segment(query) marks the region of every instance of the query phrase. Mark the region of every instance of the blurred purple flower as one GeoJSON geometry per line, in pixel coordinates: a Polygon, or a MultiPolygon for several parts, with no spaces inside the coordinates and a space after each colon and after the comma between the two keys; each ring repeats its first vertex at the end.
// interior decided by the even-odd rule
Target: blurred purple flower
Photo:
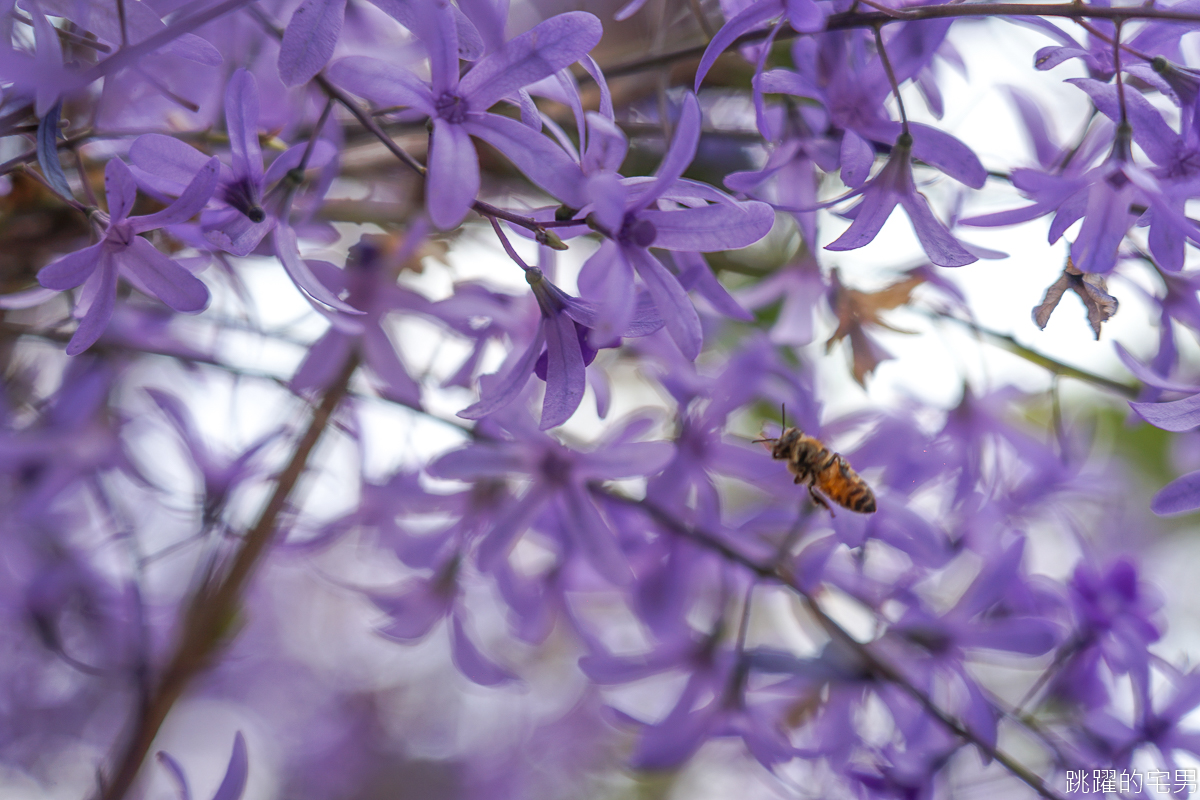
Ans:
{"type": "Polygon", "coordinates": [[[368,591],[368,596],[374,604],[388,615],[389,621],[376,630],[385,637],[402,642],[410,642],[424,638],[438,622],[445,618],[449,620],[452,657],[455,665],[464,676],[478,685],[491,686],[516,681],[515,675],[483,654],[468,635],[466,629],[470,619],[464,605],[460,585],[463,562],[460,554],[454,553],[436,565],[431,577],[410,579],[391,591],[368,591]]]}
{"type": "Polygon", "coordinates": [[[235,489],[258,471],[253,462],[264,447],[280,435],[281,430],[275,430],[262,437],[234,458],[221,458],[216,455],[196,428],[191,414],[186,405],[176,396],[157,389],[147,388],[146,392],[163,413],[171,426],[182,441],[191,459],[200,473],[203,490],[201,502],[203,527],[207,527],[217,521],[235,489]]]}
{"type": "Polygon", "coordinates": [[[397,253],[386,254],[381,237],[365,236],[351,249],[345,270],[323,261],[311,261],[306,265],[332,295],[345,294],[345,302],[362,315],[334,325],[311,347],[291,381],[291,387],[299,392],[326,388],[335,380],[352,352],[357,354],[370,373],[381,396],[417,409],[421,407],[421,387],[409,373],[385,328],[387,315],[396,312],[432,314],[432,303],[418,293],[397,285],[395,265],[403,265],[425,238],[418,224],[410,228],[403,245],[397,253]]]}
{"type": "Polygon", "coordinates": [[[645,653],[632,656],[616,656],[597,651],[580,658],[580,667],[589,679],[600,685],[626,684],[671,671],[682,671],[688,678],[667,714],[653,724],[623,713],[619,716],[640,726],[637,746],[629,759],[633,768],[647,770],[666,770],[681,766],[711,738],[740,737],[748,750],[766,769],[772,769],[798,755],[783,727],[783,715],[787,701],[780,697],[764,700],[752,697],[747,689],[752,663],[746,655],[719,643],[723,631],[719,625],[717,630],[706,636],[689,631],[645,653]]]}
{"type": "Polygon", "coordinates": [[[497,512],[478,551],[480,568],[487,572],[506,555],[543,509],[551,505],[558,512],[559,525],[542,532],[556,539],[561,562],[575,555],[581,555],[597,573],[613,583],[626,584],[633,577],[616,532],[602,516],[587,487],[590,482],[651,475],[661,470],[674,452],[670,443],[628,441],[627,436],[641,427],[616,431],[590,451],[573,450],[531,427],[526,416],[509,410],[503,421],[515,438],[511,440],[480,441],[442,456],[428,468],[433,477],[467,481],[490,480],[526,476],[532,480],[520,499],[497,512]]]}
{"type": "Polygon", "coordinates": [[[1137,683],[1145,683],[1150,665],[1148,646],[1160,639],[1160,627],[1153,619],[1163,603],[1153,586],[1140,580],[1136,565],[1127,559],[1117,559],[1102,570],[1085,562],[1077,566],[1067,586],[1069,604],[1075,619],[1075,629],[1062,645],[1057,655],[1058,668],[1048,686],[1048,694],[1055,698],[1079,705],[1088,710],[1100,708],[1109,701],[1111,677],[1131,675],[1137,683]],[[1101,670],[1100,666],[1107,666],[1108,674],[1101,670]]]}
{"type": "Polygon", "coordinates": [[[176,201],[163,210],[146,216],[128,217],[136,198],[136,185],[128,167],[119,159],[111,159],[106,166],[105,183],[109,214],[93,211],[92,224],[103,228],[101,242],[66,256],[44,267],[38,274],[38,281],[46,288],[62,291],[84,284],[74,314],[82,320],[66,348],[68,355],[76,355],[91,346],[102,334],[112,315],[116,299],[118,274],[122,275],[141,291],[158,298],[178,312],[200,312],[209,302],[208,288],[181,265],[162,254],[138,234],[184,222],[201,210],[216,187],[218,162],[215,156],[204,164],[185,187],[176,201]]]}

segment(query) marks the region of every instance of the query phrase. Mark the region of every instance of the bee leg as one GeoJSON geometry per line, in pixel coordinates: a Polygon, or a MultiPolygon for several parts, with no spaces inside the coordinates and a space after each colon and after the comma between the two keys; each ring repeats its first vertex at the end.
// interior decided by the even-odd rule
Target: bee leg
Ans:
{"type": "Polygon", "coordinates": [[[824,498],[819,495],[812,484],[810,483],[808,487],[809,493],[814,503],[824,508],[830,512],[831,516],[834,516],[834,513],[824,498]]]}

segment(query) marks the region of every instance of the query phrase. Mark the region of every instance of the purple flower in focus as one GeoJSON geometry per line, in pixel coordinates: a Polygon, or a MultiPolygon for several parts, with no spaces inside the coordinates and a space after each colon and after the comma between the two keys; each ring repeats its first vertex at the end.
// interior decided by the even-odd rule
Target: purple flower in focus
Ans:
{"type": "Polygon", "coordinates": [[[909,217],[920,243],[933,264],[946,267],[964,266],[979,259],[965,249],[933,214],[927,199],[916,188],[912,174],[913,135],[904,132],[897,139],[887,162],[877,175],[850,195],[861,195],[861,201],[847,213],[854,220],[849,228],[836,240],[825,246],[827,250],[840,251],[863,247],[874,239],[897,205],[901,206],[909,217]]]}
{"type": "Polygon", "coordinates": [[[441,229],[453,229],[463,220],[480,190],[479,163],[471,135],[489,143],[506,155],[530,180],[566,204],[580,208],[584,203],[580,170],[560,147],[520,122],[486,111],[501,100],[517,98],[525,87],[551,75],[585,56],[599,41],[602,31],[600,21],[586,12],[570,12],[550,18],[476,62],[460,79],[458,37],[451,5],[441,0],[412,3],[412,28],[425,45],[430,57],[430,86],[404,68],[369,57],[354,56],[338,61],[328,69],[331,79],[359,95],[382,105],[411,107],[428,116],[433,125],[429,146],[426,203],[432,221],[441,229]]]}
{"type": "Polygon", "coordinates": [[[106,164],[105,183],[109,214],[94,210],[91,221],[103,230],[101,242],[66,256],[44,267],[38,274],[38,281],[46,288],[62,291],[84,285],[74,311],[81,322],[66,348],[68,355],[76,355],[91,346],[102,334],[112,315],[116,299],[118,274],[122,275],[141,291],[158,298],[178,312],[200,312],[209,302],[209,293],[204,284],[176,262],[162,254],[138,234],[184,222],[201,210],[216,187],[218,160],[209,158],[184,188],[177,200],[165,209],[146,216],[128,217],[136,198],[136,186],[129,168],[119,159],[113,158],[106,164]]]}
{"type": "Polygon", "coordinates": [[[695,96],[690,94],[685,99],[672,143],[652,178],[593,180],[588,182],[589,225],[609,238],[582,268],[579,280],[582,292],[599,303],[599,319],[592,336],[593,343],[609,340],[625,329],[634,315],[636,295],[630,291],[636,273],[643,280],[673,340],[690,360],[696,358],[702,346],[702,333],[698,315],[681,283],[648,248],[706,253],[749,246],[767,234],[774,223],[774,213],[767,204],[754,201],[736,201],[713,188],[679,179],[694,157],[700,139],[701,113],[695,96]]]}
{"type": "MultiPolygon", "coordinates": [[[[334,295],[315,277],[299,254],[296,233],[289,223],[292,196],[300,181],[295,175],[308,151],[308,144],[297,144],[283,153],[264,171],[258,128],[259,101],[255,78],[243,68],[231,77],[225,93],[225,115],[233,168],[222,165],[212,208],[201,215],[201,228],[208,242],[236,255],[250,255],[268,233],[273,233],[274,250],[288,274],[305,297],[348,314],[363,313],[334,295]],[[279,202],[267,203],[265,198],[274,193],[279,202]]],[[[130,148],[130,158],[144,187],[168,196],[177,194],[205,157],[198,150],[174,138],[156,133],[139,137],[130,148]]],[[[329,143],[318,139],[311,151],[308,165],[319,166],[334,157],[335,150],[329,143]]]]}

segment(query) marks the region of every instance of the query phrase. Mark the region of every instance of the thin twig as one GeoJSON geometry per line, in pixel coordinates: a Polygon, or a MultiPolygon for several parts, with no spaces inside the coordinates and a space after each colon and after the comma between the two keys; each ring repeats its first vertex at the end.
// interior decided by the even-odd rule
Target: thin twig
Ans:
{"type": "Polygon", "coordinates": [[[193,596],[184,615],[178,642],[145,710],[134,723],[134,730],[116,761],[116,769],[111,780],[106,782],[98,796],[103,800],[122,800],[132,785],[162,724],[193,678],[211,665],[216,654],[235,634],[241,596],[274,538],[277,522],[293,490],[305,471],[309,457],[344,396],[357,365],[357,359],[348,360],[336,382],[328,389],[313,412],[309,424],[276,482],[274,490],[255,524],[242,538],[240,547],[223,573],[193,596]]]}
{"type": "Polygon", "coordinates": [[[973,745],[1047,800],[1061,800],[1041,778],[1018,761],[976,735],[969,728],[945,711],[894,667],[875,654],[871,648],[856,639],[827,614],[811,594],[801,587],[797,578],[785,568],[762,564],[731,547],[715,534],[685,523],[647,500],[637,500],[597,484],[591,484],[590,489],[608,499],[641,509],[666,529],[717,552],[731,562],[739,564],[761,578],[778,581],[796,593],[807,609],[831,637],[853,650],[873,675],[897,686],[908,694],[929,714],[955,736],[973,745]]]}

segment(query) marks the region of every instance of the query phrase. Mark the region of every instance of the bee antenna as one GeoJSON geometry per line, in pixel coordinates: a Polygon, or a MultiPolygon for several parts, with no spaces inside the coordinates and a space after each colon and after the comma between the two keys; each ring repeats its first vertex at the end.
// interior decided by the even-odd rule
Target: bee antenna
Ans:
{"type": "Polygon", "coordinates": [[[781,429],[786,429],[786,403],[781,401],[781,429]]]}

